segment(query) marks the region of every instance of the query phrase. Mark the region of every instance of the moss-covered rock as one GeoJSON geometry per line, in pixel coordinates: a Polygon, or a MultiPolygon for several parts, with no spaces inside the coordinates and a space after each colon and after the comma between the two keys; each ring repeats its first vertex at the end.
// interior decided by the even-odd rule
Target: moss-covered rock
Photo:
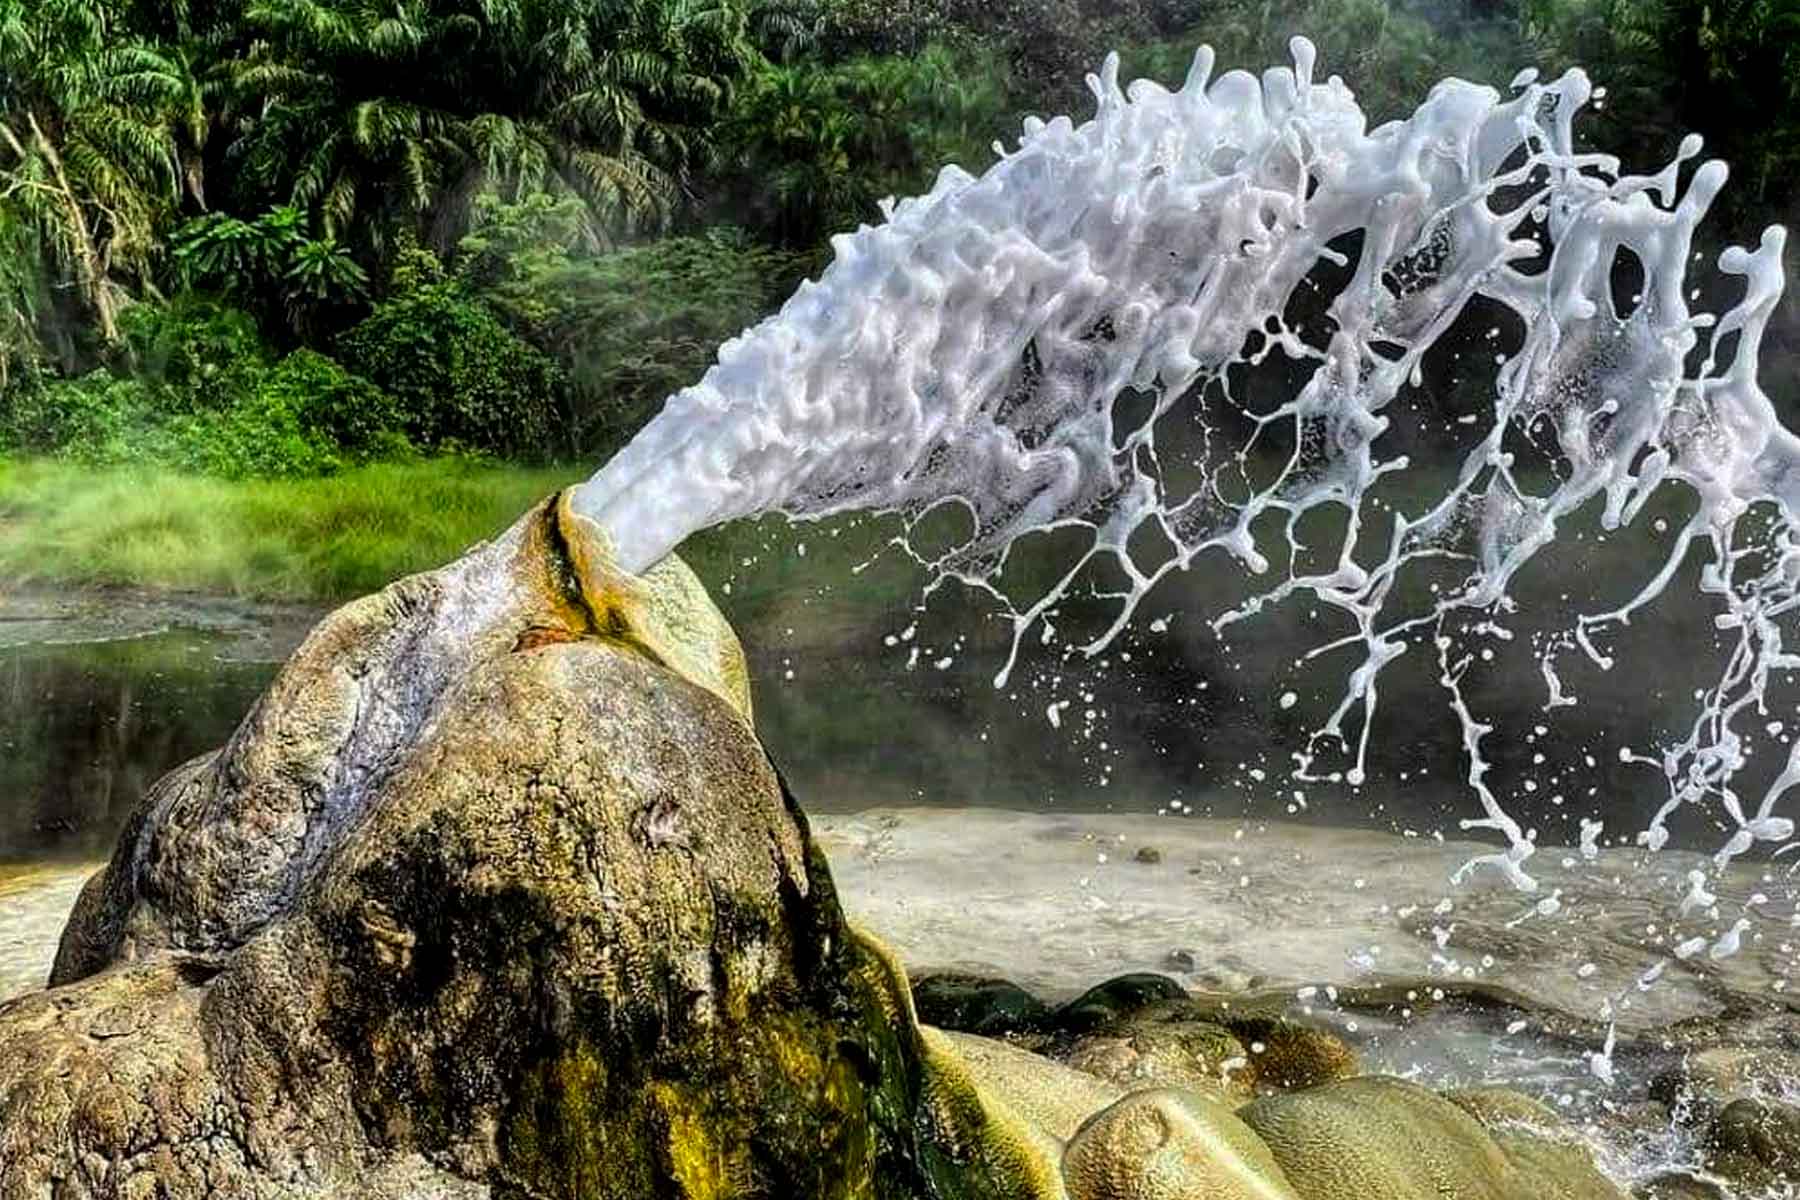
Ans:
{"type": "MultiPolygon", "coordinates": [[[[882,947],[846,925],[827,865],[754,734],[741,649],[696,579],[673,559],[639,579],[612,570],[604,536],[560,505],[545,504],[488,547],[343,608],[318,625],[226,747],[176,770],[153,788],[69,920],[49,990],[0,1005],[0,1200],[144,1197],[742,1200],[1507,1200],[1615,1194],[1555,1189],[1579,1176],[1571,1146],[1517,1125],[1499,1100],[1455,1104],[1396,1081],[1354,1079],[1256,1102],[1237,1115],[1215,1095],[1143,1084],[1208,1081],[1248,1055],[1241,1035],[1210,1021],[1174,980],[1149,975],[1108,982],[1044,1021],[1051,1049],[1121,1039],[1138,1065],[1108,1081],[999,1041],[922,1026],[904,972],[882,947]]],[[[1322,1034],[1276,1023],[1256,1027],[1287,1079],[1317,1079],[1342,1065],[1322,1034]]]]}
{"type": "Polygon", "coordinates": [[[999,1103],[1060,1143],[1066,1142],[1088,1118],[1125,1095],[1125,1089],[1006,1042],[974,1035],[927,1029],[928,1043],[944,1057],[959,1059],[970,1080],[991,1103],[999,1103]]]}
{"type": "Polygon", "coordinates": [[[1249,1075],[1257,1087],[1265,1089],[1299,1089],[1353,1077],[1361,1069],[1357,1053],[1334,1033],[1284,1017],[1252,1017],[1227,1020],[1223,1023],[1249,1052],[1249,1075]]]}
{"type": "MultiPolygon", "coordinates": [[[[65,935],[53,989],[0,1008],[0,1195],[364,1195],[370,1179],[427,1179],[412,1194],[470,1185],[506,1194],[603,1198],[769,1196],[883,1200],[928,1194],[921,1114],[937,1078],[896,965],[845,926],[827,869],[750,728],[737,643],[685,569],[671,562],[622,597],[571,549],[585,534],[547,506],[471,557],[340,609],[311,634],[227,748],[175,772],[150,793],[108,868],[89,888],[65,935]]],[[[931,1133],[978,1144],[952,1113],[931,1133]]]]}
{"type": "Polygon", "coordinates": [[[1598,1173],[1584,1149],[1557,1140],[1547,1128],[1534,1132],[1523,1116],[1541,1112],[1530,1100],[1473,1100],[1461,1105],[1422,1087],[1393,1077],[1360,1077],[1304,1090],[1266,1097],[1240,1109],[1238,1114],[1262,1138],[1303,1200],[1622,1200],[1622,1194],[1598,1173]],[[1471,1108],[1509,1129],[1507,1143],[1498,1140],[1471,1108]]]}

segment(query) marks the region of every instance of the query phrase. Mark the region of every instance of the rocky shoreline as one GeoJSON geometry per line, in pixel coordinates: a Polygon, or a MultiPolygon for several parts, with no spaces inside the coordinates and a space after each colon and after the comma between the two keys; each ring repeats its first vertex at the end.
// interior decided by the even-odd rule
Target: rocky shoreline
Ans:
{"type": "MultiPolygon", "coordinates": [[[[1333,872],[1387,870],[1375,847],[1335,843],[1327,854],[1252,858],[1243,832],[1196,827],[1160,846],[1059,819],[1009,843],[977,813],[808,820],[756,739],[741,648],[694,577],[673,559],[639,579],[612,570],[603,538],[554,502],[464,559],[336,611],[310,633],[228,745],[173,771],[147,794],[109,863],[83,887],[58,941],[50,988],[0,1002],[0,1197],[561,1197],[648,1200],[1618,1200],[1629,1182],[1658,1197],[1723,1194],[1686,1171],[1658,1180],[1610,1176],[1593,1134],[1688,1128],[1700,1162],[1750,1188],[1789,1187],[1792,1111],[1781,1101],[1797,1026],[1784,1000],[1757,992],[1781,948],[1760,945],[1614,1010],[1612,1055],[1676,1054],[1641,1104],[1580,1110],[1506,1087],[1421,1085],[1385,1068],[1361,1021],[1403,1029],[1416,1013],[1512,1014],[1567,1049],[1593,1044],[1584,994],[1557,991],[1565,932],[1517,920],[1518,899],[1474,888],[1433,926],[1414,920],[1441,880],[1422,872],[1418,904],[1333,872]],[[1312,912],[1314,953],[1345,947],[1346,985],[1297,983],[1283,918],[1312,912]],[[1001,976],[900,967],[997,958],[1010,964],[1001,976]],[[1038,981],[1108,976],[1109,982],[1071,998],[1048,993],[1038,981]],[[1108,972],[1106,956],[1158,956],[1163,972],[1108,972]]],[[[1634,948],[1621,925],[1613,952],[1573,977],[1614,987],[1634,948]]],[[[1561,894],[1585,903],[1574,867],[1561,894]]]]}

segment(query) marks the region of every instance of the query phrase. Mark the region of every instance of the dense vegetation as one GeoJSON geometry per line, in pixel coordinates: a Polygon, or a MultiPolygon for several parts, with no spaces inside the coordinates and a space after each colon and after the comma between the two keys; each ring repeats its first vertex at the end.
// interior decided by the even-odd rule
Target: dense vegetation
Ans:
{"type": "Polygon", "coordinates": [[[947,158],[980,167],[1024,113],[1084,109],[1080,78],[1105,46],[1123,48],[1128,73],[1180,79],[1194,43],[1212,41],[1227,66],[1280,61],[1288,34],[1305,30],[1378,118],[1402,113],[1447,72],[1504,84],[1518,65],[1583,63],[1611,91],[1589,134],[1655,164],[1692,128],[1737,169],[1720,228],[1735,237],[1793,205],[1800,176],[1800,2],[1791,0],[1143,0],[0,0],[0,452],[234,478],[327,476],[362,463],[428,456],[597,464],[671,391],[697,377],[722,339],[768,310],[825,258],[829,233],[875,216],[880,197],[923,188],[947,158]]]}

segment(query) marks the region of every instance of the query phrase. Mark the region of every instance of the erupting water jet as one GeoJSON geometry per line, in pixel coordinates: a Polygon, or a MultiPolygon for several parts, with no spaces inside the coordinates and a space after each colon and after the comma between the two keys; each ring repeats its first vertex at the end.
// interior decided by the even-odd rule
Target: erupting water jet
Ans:
{"type": "Polygon", "coordinates": [[[1608,530],[1630,524],[1659,490],[1681,484],[1698,500],[1665,560],[1627,604],[1584,616],[1540,651],[1547,711],[1569,704],[1556,657],[1571,649],[1610,669],[1599,639],[1662,594],[1695,542],[1712,547],[1702,585],[1736,644],[1685,737],[1642,760],[1666,779],[1668,800],[1638,840],[1659,849],[1675,809],[1714,797],[1731,827],[1720,861],[1794,834],[1774,806],[1800,779],[1800,743],[1758,803],[1746,805],[1732,785],[1749,754],[1737,724],[1759,708],[1771,678],[1800,664],[1783,646],[1782,620],[1800,601],[1800,447],[1757,384],[1759,341],[1783,289],[1783,228],[1719,255],[1718,269],[1744,281],[1744,296],[1721,315],[1689,311],[1694,232],[1728,175],[1691,135],[1661,171],[1628,175],[1613,156],[1576,150],[1572,122],[1594,90],[1579,69],[1547,82],[1522,71],[1507,95],[1453,78],[1439,83],[1411,117],[1372,129],[1342,80],[1314,81],[1314,47],[1295,37],[1292,67],[1213,77],[1213,53],[1202,47],[1179,91],[1141,80],[1121,88],[1116,55],[1089,82],[1099,107],[1090,122],[1028,120],[1020,143],[980,177],[946,166],[929,194],[887,205],[885,223],[834,239],[835,261],[767,320],[721,347],[718,363],[576,493],[573,507],[608,530],[626,570],[650,567],[691,532],[732,518],[774,512],[805,520],[859,509],[900,513],[908,528],[947,504],[967,510],[973,532],[945,553],[914,552],[937,585],[954,579],[993,598],[1013,626],[1003,685],[1024,639],[1096,560],[1117,568],[1116,619],[1085,651],[1111,645],[1157,582],[1215,550],[1273,582],[1213,622],[1220,629],[1296,597],[1340,613],[1354,631],[1311,652],[1359,651],[1338,705],[1297,754],[1296,778],[1317,780],[1321,753],[1345,755],[1338,779],[1362,783],[1383,668],[1410,650],[1437,654],[1439,684],[1458,722],[1481,815],[1463,824],[1504,836],[1508,847],[1482,859],[1529,891],[1533,839],[1484,781],[1483,724],[1461,684],[1474,658],[1457,623],[1510,611],[1509,585],[1574,512],[1599,498],[1608,530]],[[1499,354],[1482,437],[1412,513],[1369,502],[1380,480],[1409,472],[1409,458],[1383,449],[1395,397],[1421,385],[1425,358],[1477,301],[1511,314],[1523,331],[1499,354]],[[1028,533],[1083,529],[1087,549],[1047,591],[1025,596],[1002,575],[1011,548],[1028,533]],[[1259,413],[1232,395],[1233,371],[1280,353],[1307,377],[1278,407],[1259,413]],[[1396,584],[1409,568],[1449,563],[1466,572],[1461,582],[1409,608],[1396,584]],[[1327,508],[1344,514],[1342,531],[1322,554],[1303,542],[1301,520],[1327,508]],[[1642,272],[1639,294],[1620,303],[1613,285],[1625,260],[1642,272]],[[1246,466],[1261,442],[1283,444],[1269,479],[1246,466]],[[1270,514],[1286,534],[1273,557],[1252,528],[1270,514]],[[1551,469],[1534,473],[1517,459],[1520,444],[1542,453],[1551,469]],[[1238,439],[1212,414],[1223,408],[1251,431],[1238,439]],[[1126,420],[1123,405],[1149,399],[1148,419],[1126,420]]]}

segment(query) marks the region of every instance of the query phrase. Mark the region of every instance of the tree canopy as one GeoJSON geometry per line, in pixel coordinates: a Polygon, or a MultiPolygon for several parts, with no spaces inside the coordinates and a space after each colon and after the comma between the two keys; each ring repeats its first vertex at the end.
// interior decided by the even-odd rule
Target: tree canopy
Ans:
{"type": "MultiPolygon", "coordinates": [[[[979,169],[1025,114],[1084,109],[1080,77],[1108,47],[1123,50],[1127,71],[1179,80],[1195,43],[1213,42],[1226,66],[1280,61],[1289,34],[1305,30],[1378,118],[1401,115],[1443,74],[1504,84],[1518,66],[1583,64],[1611,93],[1587,124],[1594,141],[1657,164],[1693,129],[1734,166],[1717,227],[1736,239],[1791,210],[1800,194],[1800,0],[1056,0],[0,0],[0,428],[33,428],[33,445],[65,445],[101,405],[153,446],[179,414],[140,358],[145,325],[188,328],[187,296],[239,310],[256,330],[263,368],[298,352],[354,358],[355,371],[332,395],[371,398],[398,441],[511,455],[602,454],[667,392],[698,375],[719,343],[823,262],[830,233],[876,217],[882,197],[924,189],[945,160],[979,169]],[[477,400],[447,395],[496,363],[511,363],[530,396],[494,377],[477,400]],[[467,364],[436,337],[469,337],[491,361],[467,364]],[[45,433],[47,414],[67,409],[64,444],[45,433]]],[[[260,374],[221,370],[248,405],[260,374]]],[[[324,380],[330,370],[309,359],[287,377],[324,380]]]]}

